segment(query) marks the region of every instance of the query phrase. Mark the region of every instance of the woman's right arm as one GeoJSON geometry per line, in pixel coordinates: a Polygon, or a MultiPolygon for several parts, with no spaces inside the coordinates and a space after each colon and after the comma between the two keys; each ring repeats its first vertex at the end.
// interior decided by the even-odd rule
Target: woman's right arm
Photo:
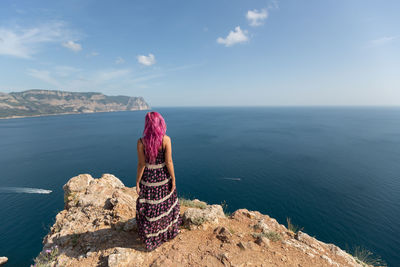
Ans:
{"type": "Polygon", "coordinates": [[[165,162],[169,173],[172,179],[172,187],[171,191],[173,191],[174,190],[176,185],[175,180],[175,176],[173,163],[172,156],[172,151],[171,140],[169,136],[166,136],[165,140],[166,144],[165,151],[165,162]]]}

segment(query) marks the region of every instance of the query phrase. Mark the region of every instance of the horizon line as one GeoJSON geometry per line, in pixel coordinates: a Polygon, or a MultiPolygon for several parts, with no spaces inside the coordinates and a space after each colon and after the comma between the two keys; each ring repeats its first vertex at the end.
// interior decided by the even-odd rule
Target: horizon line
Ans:
{"type": "Polygon", "coordinates": [[[372,104],[364,105],[359,105],[355,104],[353,105],[204,105],[182,106],[151,106],[150,110],[151,109],[156,108],[208,108],[213,107],[211,108],[216,108],[243,107],[243,108],[248,107],[248,108],[255,107],[325,107],[357,107],[400,107],[400,104],[396,105],[376,105],[372,104]]]}

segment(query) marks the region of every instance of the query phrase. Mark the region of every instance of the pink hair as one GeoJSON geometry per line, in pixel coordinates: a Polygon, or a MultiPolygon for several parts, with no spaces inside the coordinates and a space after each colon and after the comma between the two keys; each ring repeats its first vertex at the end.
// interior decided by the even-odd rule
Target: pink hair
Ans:
{"type": "Polygon", "coordinates": [[[145,117],[145,125],[143,133],[143,139],[145,147],[145,155],[147,156],[149,163],[155,163],[158,153],[158,148],[161,146],[163,137],[166,132],[166,125],[163,117],[157,112],[148,112],[145,117]]]}

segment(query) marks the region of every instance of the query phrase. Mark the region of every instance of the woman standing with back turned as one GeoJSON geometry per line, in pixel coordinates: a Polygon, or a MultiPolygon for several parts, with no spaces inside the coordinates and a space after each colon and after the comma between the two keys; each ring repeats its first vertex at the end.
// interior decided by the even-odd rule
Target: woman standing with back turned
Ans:
{"type": "Polygon", "coordinates": [[[179,227],[183,222],[180,212],[180,205],[177,195],[174,170],[172,158],[171,139],[166,134],[166,125],[162,116],[156,112],[147,112],[145,119],[145,126],[142,138],[137,141],[138,163],[136,189],[139,195],[136,204],[136,218],[139,238],[143,241],[147,250],[152,251],[164,242],[177,236],[179,232],[179,227]]]}

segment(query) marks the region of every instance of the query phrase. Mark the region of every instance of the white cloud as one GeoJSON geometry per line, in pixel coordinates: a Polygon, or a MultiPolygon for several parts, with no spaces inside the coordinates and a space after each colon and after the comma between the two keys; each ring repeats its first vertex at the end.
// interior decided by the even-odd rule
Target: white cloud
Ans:
{"type": "Polygon", "coordinates": [[[144,65],[146,66],[150,66],[156,63],[155,57],[154,55],[150,53],[148,56],[143,55],[139,55],[138,54],[137,59],[139,63],[144,65]]]}
{"type": "Polygon", "coordinates": [[[115,64],[122,64],[126,61],[121,57],[117,57],[116,61],[115,59],[115,64]]]}
{"type": "Polygon", "coordinates": [[[82,49],[82,48],[81,44],[75,42],[70,40],[71,41],[69,41],[62,43],[63,46],[75,52],[81,51],[82,49]]]}
{"type": "Polygon", "coordinates": [[[0,55],[5,55],[27,59],[31,58],[40,51],[43,45],[50,43],[54,43],[66,41],[70,38],[75,37],[77,34],[68,29],[63,21],[53,21],[44,24],[29,28],[17,27],[12,28],[0,27],[0,55]]]}
{"type": "Polygon", "coordinates": [[[259,26],[263,24],[265,19],[267,19],[268,15],[266,8],[260,11],[256,9],[253,10],[249,10],[246,15],[246,17],[248,20],[251,26],[259,26]]]}
{"type": "Polygon", "coordinates": [[[221,38],[220,36],[217,40],[217,43],[223,44],[227,47],[231,46],[237,43],[243,43],[248,41],[247,31],[246,30],[242,31],[238,25],[233,32],[231,30],[226,38],[221,38]]]}
{"type": "Polygon", "coordinates": [[[386,36],[376,39],[370,41],[370,46],[377,46],[384,45],[391,42],[397,38],[396,36],[386,36]]]}

